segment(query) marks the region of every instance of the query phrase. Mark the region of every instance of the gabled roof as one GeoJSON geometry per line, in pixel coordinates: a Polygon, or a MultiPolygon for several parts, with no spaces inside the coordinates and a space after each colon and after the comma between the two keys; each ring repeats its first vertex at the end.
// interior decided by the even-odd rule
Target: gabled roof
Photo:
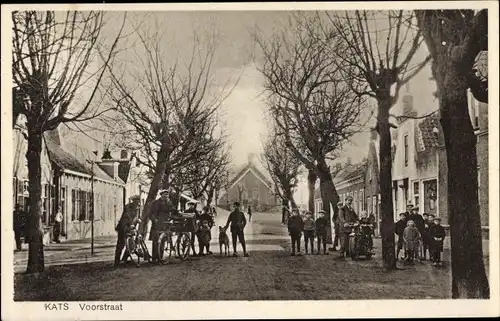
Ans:
{"type": "Polygon", "coordinates": [[[434,114],[426,118],[421,122],[419,123],[418,128],[418,132],[419,150],[421,151],[439,147],[440,145],[440,138],[439,136],[442,131],[439,129],[441,129],[439,120],[438,115],[434,114]],[[434,128],[438,128],[438,133],[434,133],[434,128]]]}
{"type": "Polygon", "coordinates": [[[338,173],[334,179],[334,183],[336,184],[350,180],[364,175],[366,169],[367,163],[367,161],[363,161],[363,162],[345,167],[345,168],[338,173]]]}
{"type": "Polygon", "coordinates": [[[230,181],[228,185],[229,185],[229,189],[235,186],[248,172],[252,172],[265,186],[274,191],[273,187],[272,189],[272,184],[266,179],[265,175],[260,172],[253,163],[249,163],[245,166],[239,171],[237,173],[230,181]]]}
{"type": "MultiPolygon", "coordinates": [[[[82,161],[72,154],[66,151],[61,145],[60,137],[57,129],[44,133],[44,138],[49,158],[56,166],[64,170],[68,170],[86,175],[92,175],[92,169],[90,164],[86,164],[84,160],[82,161]]],[[[94,176],[101,179],[122,184],[125,182],[119,178],[116,181],[104,171],[96,164],[94,167],[94,176]]]]}

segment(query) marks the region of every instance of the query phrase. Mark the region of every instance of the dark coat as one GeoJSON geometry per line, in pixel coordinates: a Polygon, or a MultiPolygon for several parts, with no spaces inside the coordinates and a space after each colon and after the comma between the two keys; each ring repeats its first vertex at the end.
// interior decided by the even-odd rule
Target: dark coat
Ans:
{"type": "Polygon", "coordinates": [[[154,240],[157,236],[159,230],[163,229],[163,225],[166,220],[170,219],[171,216],[176,210],[173,204],[170,200],[164,200],[160,198],[154,201],[151,206],[151,212],[150,216],[152,222],[149,239],[154,240]]]}
{"type": "Polygon", "coordinates": [[[405,229],[407,225],[407,220],[405,219],[401,220],[398,220],[395,224],[395,232],[398,237],[402,237],[405,229]]]}
{"type": "Polygon", "coordinates": [[[246,219],[245,214],[238,209],[236,209],[229,214],[227,222],[225,227],[227,228],[230,224],[230,228],[232,232],[233,231],[243,230],[247,223],[246,219]]]}
{"type": "Polygon", "coordinates": [[[288,231],[292,234],[299,234],[303,231],[304,225],[303,219],[302,219],[300,215],[294,215],[296,216],[291,216],[288,221],[288,231]]]}
{"type": "Polygon", "coordinates": [[[349,208],[348,206],[344,206],[341,208],[339,208],[339,222],[340,226],[339,227],[339,231],[342,233],[347,233],[351,232],[352,228],[348,227],[344,227],[344,224],[351,223],[355,223],[358,221],[358,217],[352,207],[349,208]]]}
{"type": "Polygon", "coordinates": [[[325,217],[319,217],[321,218],[317,218],[315,222],[315,226],[317,235],[326,235],[328,223],[325,217]]]}
{"type": "Polygon", "coordinates": [[[126,204],[125,206],[119,221],[115,229],[116,231],[120,233],[124,233],[132,224],[134,224],[138,214],[139,210],[139,208],[137,204],[131,203],[126,204]]]}

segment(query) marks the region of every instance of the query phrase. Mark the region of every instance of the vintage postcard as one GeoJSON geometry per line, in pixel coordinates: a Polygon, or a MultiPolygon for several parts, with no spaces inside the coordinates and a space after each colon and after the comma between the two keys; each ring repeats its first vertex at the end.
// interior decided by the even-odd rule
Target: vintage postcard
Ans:
{"type": "Polygon", "coordinates": [[[498,3],[493,1],[398,2],[147,4],[58,4],[2,5],[2,273],[2,320],[132,319],[462,317],[499,316],[498,116],[498,3]]]}

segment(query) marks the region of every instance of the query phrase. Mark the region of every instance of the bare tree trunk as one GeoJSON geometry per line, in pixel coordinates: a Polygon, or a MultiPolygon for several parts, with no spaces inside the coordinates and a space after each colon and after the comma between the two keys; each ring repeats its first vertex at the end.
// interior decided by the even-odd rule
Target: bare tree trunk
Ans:
{"type": "Polygon", "coordinates": [[[441,121],[446,149],[448,172],[448,197],[451,246],[452,288],[452,298],[483,298],[488,299],[490,295],[489,285],[485,270],[482,246],[482,237],[478,196],[476,139],[469,116],[467,95],[465,79],[458,74],[453,66],[447,63],[446,78],[436,77],[444,80],[442,86],[439,90],[441,121]]]}
{"type": "Polygon", "coordinates": [[[382,219],[381,221],[380,232],[382,240],[382,256],[384,269],[391,270],[396,269],[395,242],[395,230],[392,193],[392,166],[391,143],[391,137],[389,119],[389,112],[391,105],[389,98],[384,101],[378,101],[378,107],[377,126],[379,137],[379,143],[380,147],[379,154],[380,171],[379,178],[381,205],[381,213],[382,219]]]}
{"type": "Polygon", "coordinates": [[[317,175],[315,170],[309,169],[308,172],[308,190],[309,194],[308,205],[308,210],[313,213],[315,208],[314,204],[315,202],[315,198],[314,200],[315,194],[315,186],[317,178],[317,175]]]}
{"type": "Polygon", "coordinates": [[[286,208],[287,208],[289,204],[288,205],[288,200],[286,198],[282,198],[282,223],[286,223],[287,221],[287,212],[286,208]]]}
{"type": "Polygon", "coordinates": [[[284,188],[283,192],[286,200],[289,201],[292,207],[293,208],[297,208],[297,205],[294,199],[293,194],[290,187],[284,187],[284,188]]]}
{"type": "Polygon", "coordinates": [[[31,125],[28,128],[28,143],[26,156],[28,165],[28,174],[29,184],[28,188],[29,194],[29,216],[27,230],[29,245],[28,261],[26,273],[44,272],[43,234],[42,223],[42,204],[41,199],[42,191],[41,176],[42,178],[41,167],[42,139],[42,134],[38,131],[29,129],[35,127],[31,125]]]}
{"type": "Polygon", "coordinates": [[[329,228],[327,228],[327,242],[332,242],[332,232],[331,228],[332,216],[335,221],[338,211],[337,205],[339,198],[336,189],[333,183],[332,177],[328,167],[325,162],[318,163],[317,171],[320,181],[320,189],[323,206],[323,209],[326,213],[325,217],[329,225],[329,228]],[[335,212],[331,214],[330,208],[330,203],[335,212]]]}
{"type": "Polygon", "coordinates": [[[168,148],[167,144],[162,144],[161,148],[157,155],[157,159],[154,176],[151,182],[149,191],[146,200],[142,214],[142,222],[140,228],[140,230],[144,236],[146,236],[148,223],[150,219],[150,211],[151,205],[156,198],[164,177],[167,163],[168,152],[168,148]]]}
{"type": "Polygon", "coordinates": [[[209,187],[208,191],[207,192],[207,200],[206,204],[207,206],[211,206],[214,196],[214,187],[209,187]]]}

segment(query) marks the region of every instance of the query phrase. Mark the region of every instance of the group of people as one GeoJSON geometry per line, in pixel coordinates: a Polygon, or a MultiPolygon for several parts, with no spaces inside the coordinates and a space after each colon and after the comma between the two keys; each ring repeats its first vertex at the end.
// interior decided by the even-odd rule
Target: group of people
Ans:
{"type": "MultiPolygon", "coordinates": [[[[151,258],[153,263],[159,262],[158,241],[161,233],[166,230],[164,224],[177,217],[180,218],[178,210],[170,198],[170,191],[167,189],[159,191],[160,197],[151,203],[150,213],[151,227],[149,233],[149,240],[152,241],[151,258]]],[[[206,254],[213,254],[210,250],[211,230],[214,224],[214,219],[215,211],[210,206],[205,206],[200,214],[198,210],[197,211],[195,202],[187,202],[187,208],[183,213],[193,213],[193,218],[189,221],[193,224],[191,235],[191,248],[193,256],[202,256],[206,254]],[[199,250],[196,254],[195,243],[196,237],[198,240],[199,250]]],[[[130,203],[125,206],[123,213],[116,227],[118,236],[115,254],[115,265],[119,264],[121,260],[126,260],[129,255],[121,255],[125,246],[126,234],[131,227],[141,223],[139,215],[140,207],[140,198],[137,194],[130,198],[130,203]]],[[[147,231],[144,227],[143,231],[147,231]]]]}
{"type": "Polygon", "coordinates": [[[310,244],[311,254],[314,254],[314,238],[317,237],[317,250],[316,254],[320,254],[321,246],[322,246],[324,256],[328,254],[326,247],[326,239],[328,222],[325,217],[325,212],[321,210],[318,214],[320,216],[315,220],[310,212],[306,212],[304,220],[301,216],[298,209],[294,208],[291,212],[291,216],[288,220],[288,232],[291,237],[292,249],[291,256],[301,255],[301,239],[302,233],[304,233],[305,249],[306,256],[309,252],[309,246],[310,244]]]}
{"type": "Polygon", "coordinates": [[[446,234],[444,227],[441,224],[441,219],[431,214],[424,213],[420,216],[418,207],[408,203],[407,211],[399,214],[399,219],[395,226],[395,232],[398,237],[396,257],[399,259],[401,250],[405,249],[402,258],[407,264],[413,264],[415,259],[426,260],[428,252],[433,266],[442,266],[441,255],[443,249],[443,245],[446,234]]]}

